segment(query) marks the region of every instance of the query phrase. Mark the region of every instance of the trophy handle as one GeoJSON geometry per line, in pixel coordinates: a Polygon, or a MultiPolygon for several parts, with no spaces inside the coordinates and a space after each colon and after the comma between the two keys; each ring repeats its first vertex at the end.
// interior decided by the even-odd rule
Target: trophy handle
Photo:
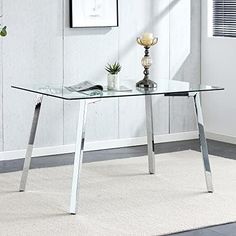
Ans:
{"type": "Polygon", "coordinates": [[[159,38],[154,38],[152,44],[153,47],[156,43],[157,45],[158,39],[159,38]]]}
{"type": "Polygon", "coordinates": [[[141,40],[142,39],[138,37],[136,40],[139,45],[144,46],[141,40]]]}

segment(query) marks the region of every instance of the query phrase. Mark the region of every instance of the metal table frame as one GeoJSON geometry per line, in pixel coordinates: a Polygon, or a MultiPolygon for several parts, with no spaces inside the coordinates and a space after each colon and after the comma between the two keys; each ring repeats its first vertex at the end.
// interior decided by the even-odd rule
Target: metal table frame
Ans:
{"type": "MultiPolygon", "coordinates": [[[[88,104],[96,102],[101,99],[84,99],[80,101],[79,116],[78,120],[77,131],[76,147],[74,161],[74,165],[72,185],[70,205],[69,213],[76,214],[78,210],[79,195],[80,185],[80,176],[83,157],[84,146],[85,140],[85,131],[87,110],[88,104]]],[[[204,168],[207,190],[211,194],[213,191],[212,176],[208,154],[208,150],[206,138],[204,128],[202,111],[200,99],[200,92],[185,92],[183,93],[166,93],[165,96],[184,96],[193,98],[196,112],[196,116],[198,124],[199,136],[204,168]]],[[[30,134],[29,140],[25,157],[24,165],[20,185],[20,192],[25,191],[27,180],[29,170],[31,161],[34,142],[43,98],[44,95],[39,94],[37,98],[33,118],[30,134]]],[[[147,140],[148,148],[148,154],[149,174],[156,174],[155,165],[154,140],[153,123],[152,96],[154,95],[145,95],[146,119],[147,140]]]]}

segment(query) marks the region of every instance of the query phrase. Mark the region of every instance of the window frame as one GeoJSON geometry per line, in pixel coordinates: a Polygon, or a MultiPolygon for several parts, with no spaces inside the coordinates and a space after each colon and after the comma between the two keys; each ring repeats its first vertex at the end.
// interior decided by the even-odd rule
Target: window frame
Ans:
{"type": "MultiPolygon", "coordinates": [[[[207,13],[208,17],[207,15],[208,25],[207,29],[208,31],[208,37],[218,38],[229,39],[235,39],[236,37],[236,31],[233,35],[232,33],[232,36],[228,35],[214,35],[214,22],[213,24],[214,16],[214,1],[216,0],[207,0],[207,6],[208,10],[207,8],[208,15],[207,13]]],[[[235,32],[236,30],[236,22],[235,24],[235,32]]]]}

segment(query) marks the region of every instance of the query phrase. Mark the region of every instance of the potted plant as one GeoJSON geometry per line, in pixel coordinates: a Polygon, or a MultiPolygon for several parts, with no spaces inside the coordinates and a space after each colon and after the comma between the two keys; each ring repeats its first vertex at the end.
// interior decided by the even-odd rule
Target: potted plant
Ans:
{"type": "Polygon", "coordinates": [[[108,73],[107,78],[107,86],[108,90],[118,90],[120,86],[119,81],[119,73],[121,70],[121,65],[117,62],[113,63],[115,64],[110,64],[108,63],[105,68],[105,69],[108,73]]]}

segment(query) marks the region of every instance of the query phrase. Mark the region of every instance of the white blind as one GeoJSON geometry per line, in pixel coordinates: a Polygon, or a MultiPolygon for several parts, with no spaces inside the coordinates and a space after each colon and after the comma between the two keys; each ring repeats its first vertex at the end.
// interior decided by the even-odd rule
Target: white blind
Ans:
{"type": "Polygon", "coordinates": [[[236,37],[236,0],[213,0],[213,36],[228,37],[236,37]]]}

